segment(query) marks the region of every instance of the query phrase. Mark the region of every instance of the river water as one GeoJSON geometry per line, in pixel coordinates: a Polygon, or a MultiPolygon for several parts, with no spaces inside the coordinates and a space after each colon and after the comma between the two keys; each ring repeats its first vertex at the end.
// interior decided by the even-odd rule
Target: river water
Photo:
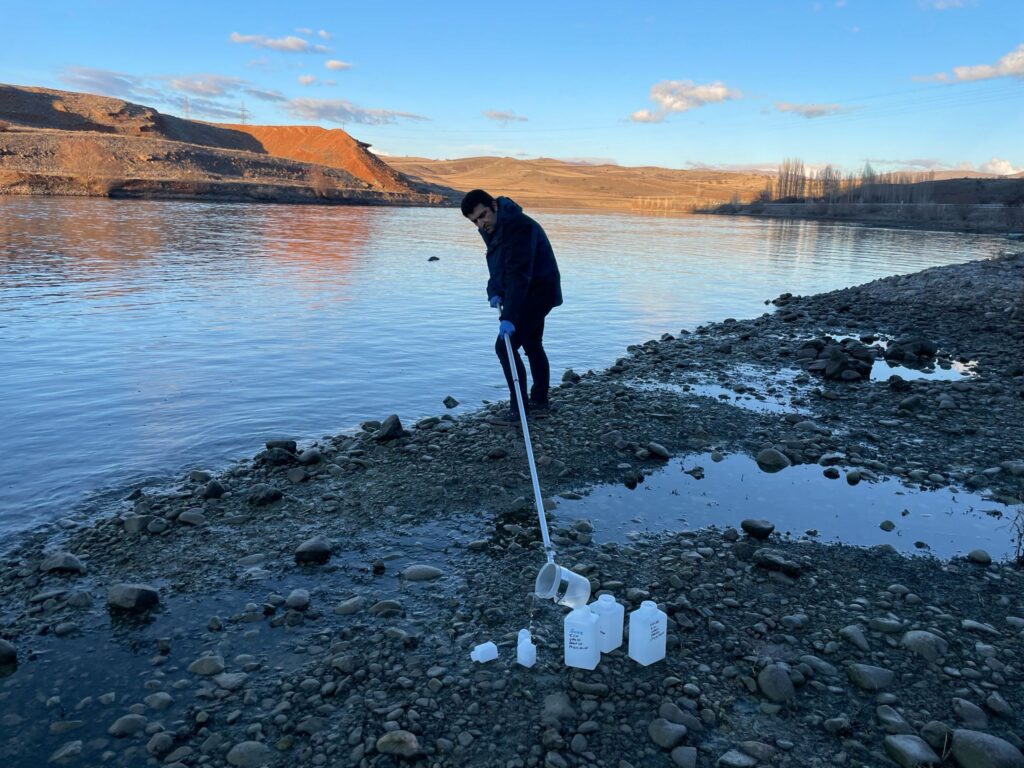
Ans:
{"type": "MultiPolygon", "coordinates": [[[[443,411],[447,394],[461,402],[454,414],[506,394],[493,351],[497,318],[486,302],[482,241],[457,210],[253,205],[59,198],[0,198],[0,417],[5,445],[0,453],[0,536],[93,507],[136,483],[162,481],[194,468],[216,469],[256,452],[269,437],[315,439],[397,412],[405,422],[443,411]]],[[[728,317],[752,317],[768,310],[764,302],[782,292],[814,293],[937,265],[994,256],[1006,243],[997,236],[894,230],[838,224],[715,217],[662,218],[534,211],[552,240],[562,273],[566,304],[550,315],[545,339],[556,384],[564,369],[605,368],[634,343],[728,317]]]]}

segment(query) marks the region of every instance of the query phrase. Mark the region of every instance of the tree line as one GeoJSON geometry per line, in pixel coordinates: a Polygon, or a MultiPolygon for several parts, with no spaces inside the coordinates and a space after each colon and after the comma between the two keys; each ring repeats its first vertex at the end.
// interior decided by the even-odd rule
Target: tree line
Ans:
{"type": "Polygon", "coordinates": [[[802,160],[787,158],[780,163],[777,178],[768,178],[766,186],[759,196],[760,202],[820,202],[833,203],[842,202],[865,203],[931,203],[933,185],[926,182],[934,182],[936,176],[932,171],[919,173],[897,172],[877,173],[868,162],[859,173],[849,172],[845,174],[839,169],[830,164],[819,170],[806,168],[802,160]]]}

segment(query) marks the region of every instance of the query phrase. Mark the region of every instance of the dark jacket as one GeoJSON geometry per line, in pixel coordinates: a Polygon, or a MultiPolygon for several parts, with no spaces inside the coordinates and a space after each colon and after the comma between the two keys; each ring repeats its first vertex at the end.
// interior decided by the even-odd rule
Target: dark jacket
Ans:
{"type": "Polygon", "coordinates": [[[523,323],[545,315],[553,308],[563,303],[560,284],[560,273],[548,238],[540,225],[524,213],[519,205],[507,197],[497,197],[497,222],[492,235],[480,230],[487,248],[487,263],[490,276],[487,285],[488,298],[499,295],[503,301],[502,320],[508,320],[518,327],[523,323]]]}

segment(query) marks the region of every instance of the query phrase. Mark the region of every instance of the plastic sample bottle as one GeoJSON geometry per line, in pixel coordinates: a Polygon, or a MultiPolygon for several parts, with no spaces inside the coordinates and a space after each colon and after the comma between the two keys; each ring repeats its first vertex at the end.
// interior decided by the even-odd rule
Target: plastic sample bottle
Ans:
{"type": "Polygon", "coordinates": [[[639,664],[646,666],[665,658],[667,634],[667,615],[657,608],[656,602],[643,600],[641,607],[630,613],[628,655],[639,664]]]}
{"type": "Polygon", "coordinates": [[[497,658],[498,654],[497,646],[492,642],[488,641],[475,647],[470,654],[471,660],[475,662],[484,663],[497,658]]]}
{"type": "Polygon", "coordinates": [[[598,622],[598,617],[586,606],[581,606],[573,609],[564,619],[564,658],[567,666],[589,670],[593,670],[599,662],[600,658],[598,622]]]}
{"type": "Polygon", "coordinates": [[[525,667],[529,668],[533,667],[536,662],[536,658],[537,652],[535,644],[533,643],[529,629],[521,629],[518,634],[517,653],[517,663],[525,667]]]}
{"type": "Polygon", "coordinates": [[[625,607],[618,603],[612,595],[605,594],[589,605],[590,610],[598,617],[599,643],[599,649],[603,654],[613,651],[621,646],[623,637],[624,615],[625,607]]]}

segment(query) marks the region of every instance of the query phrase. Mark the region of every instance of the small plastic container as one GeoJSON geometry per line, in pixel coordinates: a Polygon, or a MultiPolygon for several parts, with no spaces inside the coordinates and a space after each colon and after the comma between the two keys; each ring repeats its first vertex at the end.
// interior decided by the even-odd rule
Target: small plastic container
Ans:
{"type": "Polygon", "coordinates": [[[643,601],[641,607],[630,613],[628,656],[641,665],[646,666],[664,659],[666,654],[667,628],[667,615],[652,601],[643,601]]]}
{"type": "Polygon", "coordinates": [[[471,652],[470,656],[472,661],[480,663],[484,663],[498,658],[498,650],[495,643],[488,641],[475,647],[471,652]]]}
{"type": "Polygon", "coordinates": [[[573,609],[564,619],[564,659],[567,666],[589,670],[593,670],[600,661],[598,622],[598,617],[590,611],[587,606],[582,606],[573,609]]]}
{"type": "Polygon", "coordinates": [[[599,650],[603,653],[608,653],[615,650],[621,646],[623,638],[624,618],[625,608],[616,601],[612,595],[605,594],[589,605],[590,610],[598,617],[599,643],[599,650]]]}
{"type": "Polygon", "coordinates": [[[532,668],[536,662],[537,651],[536,646],[532,641],[531,632],[527,629],[521,629],[518,634],[517,651],[517,663],[528,668],[532,668]]]}
{"type": "Polygon", "coordinates": [[[552,562],[544,565],[539,571],[535,581],[535,594],[542,599],[552,599],[558,604],[571,608],[586,606],[591,590],[590,583],[588,579],[552,562]]]}

